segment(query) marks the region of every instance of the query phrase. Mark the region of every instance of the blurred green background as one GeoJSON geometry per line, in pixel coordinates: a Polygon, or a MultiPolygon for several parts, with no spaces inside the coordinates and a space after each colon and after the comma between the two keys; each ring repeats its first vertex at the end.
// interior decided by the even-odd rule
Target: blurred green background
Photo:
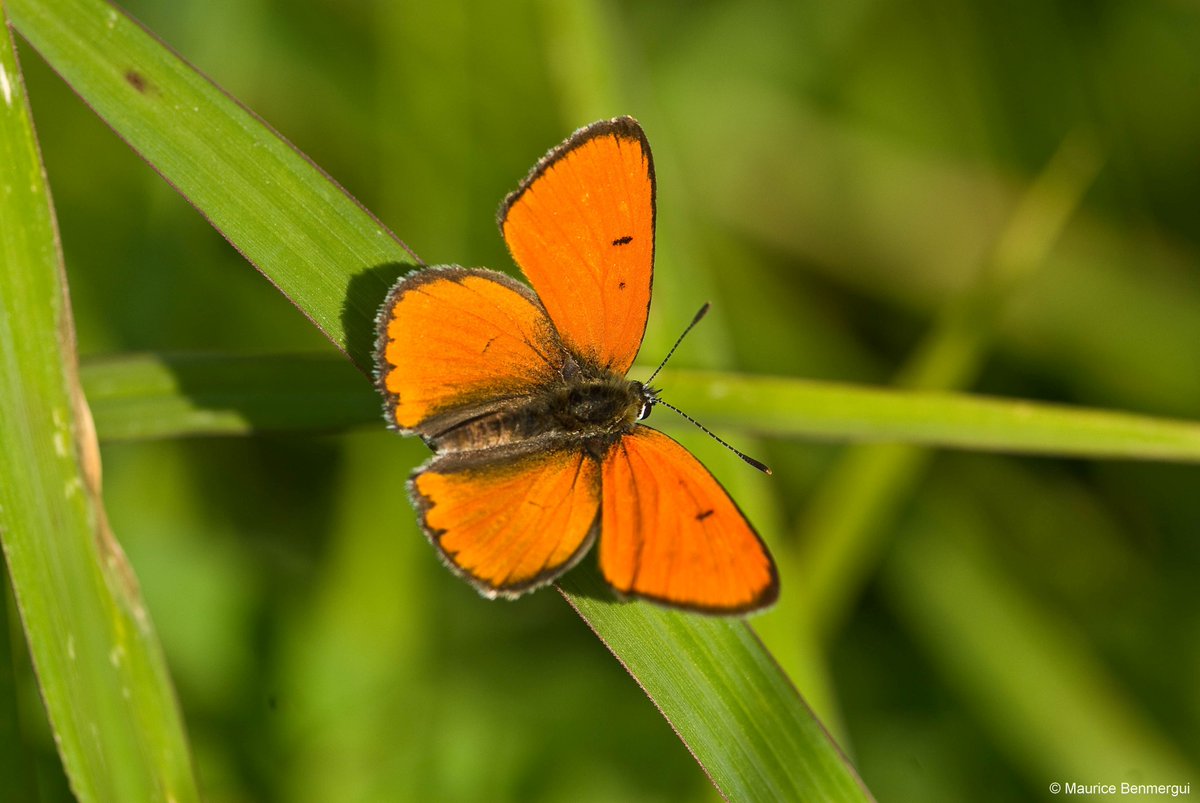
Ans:
{"type": "MultiPolygon", "coordinates": [[[[655,152],[660,201],[656,297],[642,362],[654,364],[701,301],[712,298],[716,311],[674,359],[675,364],[878,384],[909,379],[931,347],[967,350],[962,369],[927,382],[979,392],[1200,419],[1200,7],[1188,2],[774,2],[446,2],[126,2],[131,14],[308,154],[428,262],[512,268],[493,220],[498,203],[546,150],[592,119],[630,113],[643,123],[655,152]],[[1019,203],[1056,153],[1100,168],[1054,247],[1000,289],[987,281],[1019,203]],[[981,308],[967,337],[944,323],[967,299],[981,308]]],[[[296,437],[105,444],[107,510],[137,572],[170,661],[206,795],[210,800],[710,800],[716,793],[655,708],[553,590],[513,603],[486,602],[442,567],[415,527],[402,482],[428,451],[384,430],[296,437]]],[[[743,502],[782,562],[783,600],[753,622],[882,801],[1047,800],[1049,783],[1200,782],[1200,545],[1200,469],[763,441],[721,432],[774,467],[776,475],[743,502]]],[[[83,357],[135,351],[330,352],[333,347],[24,47],[21,56],[59,217],[83,357]]],[[[34,734],[46,800],[69,797],[27,665],[21,680],[22,725],[34,734]]],[[[726,454],[704,451],[712,471],[736,487],[748,470],[726,454]]]]}

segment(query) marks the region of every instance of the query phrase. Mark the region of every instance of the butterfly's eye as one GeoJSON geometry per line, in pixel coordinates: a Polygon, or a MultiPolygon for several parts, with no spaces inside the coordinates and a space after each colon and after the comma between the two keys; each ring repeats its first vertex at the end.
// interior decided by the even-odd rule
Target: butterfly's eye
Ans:
{"type": "Polygon", "coordinates": [[[657,395],[655,389],[644,386],[641,382],[633,382],[631,385],[635,392],[640,396],[641,402],[637,418],[639,421],[648,418],[654,405],[657,401],[657,395]]]}

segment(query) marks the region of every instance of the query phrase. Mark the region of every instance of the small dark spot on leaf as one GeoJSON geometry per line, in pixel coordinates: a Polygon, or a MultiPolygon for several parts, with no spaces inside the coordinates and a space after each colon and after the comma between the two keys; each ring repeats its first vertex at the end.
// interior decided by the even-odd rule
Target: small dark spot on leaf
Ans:
{"type": "Polygon", "coordinates": [[[135,70],[131,69],[126,71],[124,78],[134,89],[140,93],[146,93],[149,85],[147,79],[140,73],[135,70]]]}
{"type": "Polygon", "coordinates": [[[698,521],[702,521],[714,514],[714,509],[708,509],[697,514],[696,513],[695,519],[698,521]]]}
{"type": "Polygon", "coordinates": [[[630,234],[611,241],[613,246],[620,246],[628,244],[632,242],[633,238],[630,234]]]}

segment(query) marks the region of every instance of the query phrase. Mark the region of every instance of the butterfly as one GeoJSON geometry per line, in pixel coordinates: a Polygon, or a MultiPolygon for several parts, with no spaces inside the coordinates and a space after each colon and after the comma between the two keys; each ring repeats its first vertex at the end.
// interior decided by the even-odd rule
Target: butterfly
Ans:
{"type": "Polygon", "coordinates": [[[376,379],[390,427],[403,434],[420,436],[435,454],[411,476],[407,487],[423,530],[447,565],[488,597],[513,598],[553,581],[582,559],[597,540],[599,571],[618,595],[713,614],[747,613],[770,605],[778,595],[778,576],[768,550],[734,501],[696,458],[670,437],[641,423],[659,401],[656,391],[626,377],[643,340],[650,302],[655,244],[656,188],[653,161],[646,136],[634,118],[622,117],[585,126],[543,157],[499,209],[498,224],[512,256],[533,289],[497,271],[450,266],[424,267],[403,276],[390,291],[377,318],[376,379]]]}

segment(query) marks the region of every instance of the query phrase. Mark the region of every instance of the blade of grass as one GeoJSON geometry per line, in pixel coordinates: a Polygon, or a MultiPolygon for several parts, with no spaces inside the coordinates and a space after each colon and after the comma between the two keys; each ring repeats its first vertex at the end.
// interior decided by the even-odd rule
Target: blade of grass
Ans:
{"type": "MultiPolygon", "coordinates": [[[[374,314],[390,282],[409,258],[399,242],[293,148],[113,7],[94,0],[15,0],[12,11],[19,30],[63,78],[142,156],[183,194],[363,370],[370,368],[374,314]]],[[[763,683],[777,697],[758,709],[765,717],[757,725],[787,743],[783,733],[794,721],[778,712],[791,710],[811,719],[793,690],[756,641],[740,652],[724,655],[699,636],[701,624],[684,618],[677,627],[698,629],[685,650],[672,650],[667,660],[680,666],[710,660],[746,674],[772,673],[775,681],[763,683]],[[748,662],[746,649],[762,660],[748,662]]],[[[680,729],[682,734],[704,732],[700,708],[738,708],[728,689],[708,684],[702,694],[654,699],[672,724],[691,719],[699,728],[680,729]]],[[[758,762],[755,754],[732,750],[723,733],[711,733],[709,738],[688,744],[711,776],[732,761],[745,763],[743,775],[751,778],[755,765],[777,767],[777,762],[758,762]]],[[[867,796],[839,756],[832,762],[843,780],[834,789],[818,785],[805,791],[805,798],[848,799],[840,793],[852,787],[860,800],[867,796]]],[[[587,620],[594,629],[605,635],[639,612],[640,605],[612,607],[607,616],[587,620]]],[[[656,656],[657,645],[611,642],[631,667],[644,665],[633,652],[656,656]]],[[[838,755],[816,722],[804,732],[814,736],[806,746],[826,757],[838,755]]],[[[786,763],[807,766],[805,755],[794,755],[786,763]]],[[[826,784],[826,776],[812,776],[813,783],[826,784]]]]}
{"type": "Polygon", "coordinates": [[[0,231],[0,511],[0,531],[14,592],[38,681],[72,791],[81,800],[192,800],[198,797],[183,729],[161,650],[130,569],[108,527],[100,497],[99,453],[91,420],[79,386],[70,309],[52,209],[13,44],[6,24],[0,26],[0,231]]]}
{"type": "Polygon", "coordinates": [[[1127,413],[935,391],[902,391],[774,377],[750,377],[698,372],[663,372],[661,382],[671,395],[687,397],[688,413],[710,425],[735,426],[740,422],[755,432],[775,436],[875,442],[901,442],[976,450],[1094,458],[1197,462],[1200,458],[1200,423],[1127,413]]]}
{"type": "Polygon", "coordinates": [[[614,601],[610,590],[593,566],[584,564],[558,583],[565,597],[659,707],[727,800],[782,800],[843,801],[868,800],[870,795],[744,620],[698,617],[643,604],[625,604],[614,601]]]}
{"type": "MultiPolygon", "coordinates": [[[[1175,748],[1138,709],[1136,702],[1067,623],[1023,596],[1016,583],[1004,578],[976,541],[979,514],[957,509],[940,520],[904,533],[883,578],[902,616],[940,667],[980,711],[986,727],[1026,768],[1030,784],[1039,787],[1053,777],[1100,776],[1117,770],[1122,780],[1150,777],[1184,778],[1191,772],[1175,748]]],[[[951,390],[970,386],[979,372],[996,333],[996,323],[1011,298],[1041,269],[1101,165],[1086,138],[1078,134],[1067,138],[1053,160],[1021,200],[975,285],[945,307],[935,326],[897,379],[900,387],[951,390]]],[[[932,454],[913,445],[889,445],[852,448],[815,497],[793,566],[804,566],[804,610],[819,638],[826,641],[844,621],[868,576],[875,573],[898,509],[925,477],[932,454]]]]}
{"type": "Polygon", "coordinates": [[[102,440],[125,440],[203,435],[222,435],[298,431],[333,431],[379,423],[381,403],[358,371],[338,354],[247,356],[185,354],[181,355],[133,355],[84,361],[80,375],[102,440]]]}
{"type": "Polygon", "coordinates": [[[64,79],[139,154],[194,205],[228,240],[365,372],[370,372],[374,314],[393,279],[415,260],[399,240],[299,151],[117,9],[96,0],[9,0],[13,25],[64,79]]]}
{"type": "MultiPolygon", "coordinates": [[[[780,437],[872,442],[898,442],[928,446],[1074,457],[1200,462],[1200,423],[1111,411],[940,392],[895,390],[780,377],[665,370],[660,376],[671,397],[707,423],[780,437]]],[[[194,435],[224,435],[266,431],[323,430],[373,424],[378,420],[376,396],[363,378],[332,355],[287,355],[240,357],[212,355],[137,355],[87,361],[82,374],[101,438],[108,440],[194,435]]],[[[665,418],[652,422],[675,430],[683,424],[665,418]]]]}

